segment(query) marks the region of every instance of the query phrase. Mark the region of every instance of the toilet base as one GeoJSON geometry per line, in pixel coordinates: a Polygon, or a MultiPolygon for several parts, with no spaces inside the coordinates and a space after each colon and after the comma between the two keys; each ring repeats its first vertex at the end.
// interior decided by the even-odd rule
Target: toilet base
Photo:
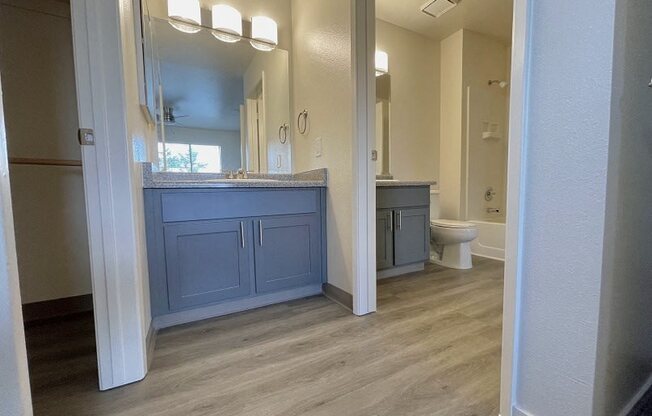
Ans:
{"type": "Polygon", "coordinates": [[[441,266],[448,268],[463,270],[471,269],[473,267],[472,262],[471,246],[470,241],[466,243],[446,245],[443,248],[443,254],[440,259],[438,253],[432,253],[431,258],[432,262],[441,266]]]}

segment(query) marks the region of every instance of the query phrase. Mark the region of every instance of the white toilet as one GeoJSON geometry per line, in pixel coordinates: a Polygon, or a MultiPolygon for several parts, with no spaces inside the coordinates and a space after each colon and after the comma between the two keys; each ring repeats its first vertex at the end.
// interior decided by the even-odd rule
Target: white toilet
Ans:
{"type": "Polygon", "coordinates": [[[472,223],[460,221],[440,219],[431,221],[430,231],[431,239],[431,261],[444,267],[456,269],[472,269],[471,241],[478,237],[477,227],[472,223]]]}

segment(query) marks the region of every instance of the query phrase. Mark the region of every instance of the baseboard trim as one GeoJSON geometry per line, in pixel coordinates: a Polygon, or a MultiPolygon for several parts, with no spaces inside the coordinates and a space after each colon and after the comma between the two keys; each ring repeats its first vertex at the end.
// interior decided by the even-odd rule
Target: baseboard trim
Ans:
{"type": "Polygon", "coordinates": [[[505,262],[505,260],[506,259],[497,257],[486,255],[474,253],[472,251],[472,256],[477,257],[494,260],[498,261],[505,262]]]}
{"type": "Polygon", "coordinates": [[[533,415],[525,411],[518,408],[519,407],[514,406],[512,409],[512,416],[533,416],[533,415]]]}
{"type": "Polygon", "coordinates": [[[318,284],[276,293],[236,300],[215,305],[196,309],[178,312],[160,316],[154,318],[152,325],[156,330],[218,317],[284,302],[322,294],[322,285],[318,284]]]}
{"type": "Polygon", "coordinates": [[[322,289],[324,296],[337,303],[352,311],[353,309],[353,296],[347,292],[335,286],[328,283],[322,284],[322,289]]]}
{"type": "Polygon", "coordinates": [[[639,402],[652,387],[652,374],[650,374],[645,382],[622,410],[619,414],[619,416],[627,416],[636,406],[639,402]]]}
{"type": "Polygon", "coordinates": [[[377,280],[381,280],[384,279],[398,276],[411,273],[419,272],[425,270],[425,263],[417,263],[410,265],[397,267],[395,268],[383,270],[377,272],[377,280]]]}
{"type": "Polygon", "coordinates": [[[40,321],[63,317],[80,313],[88,312],[93,310],[93,299],[91,294],[83,295],[52,300],[30,303],[22,305],[23,313],[23,319],[25,323],[34,323],[40,321]]]}
{"type": "Polygon", "coordinates": [[[151,369],[151,365],[153,360],[156,342],[157,333],[158,332],[151,321],[149,330],[147,335],[146,342],[147,366],[148,370],[151,369]]]}

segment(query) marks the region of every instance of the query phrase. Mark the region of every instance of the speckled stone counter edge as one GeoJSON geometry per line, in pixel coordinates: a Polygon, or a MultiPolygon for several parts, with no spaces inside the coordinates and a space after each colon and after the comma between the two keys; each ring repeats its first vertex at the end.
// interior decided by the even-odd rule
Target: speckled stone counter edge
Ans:
{"type": "Polygon", "coordinates": [[[215,182],[209,182],[227,178],[225,173],[183,173],[154,171],[153,163],[142,163],[143,189],[171,189],[194,188],[273,188],[296,187],[327,187],[327,169],[320,169],[293,174],[268,174],[248,173],[248,181],[215,182]],[[260,183],[254,179],[261,179],[260,183]]]}

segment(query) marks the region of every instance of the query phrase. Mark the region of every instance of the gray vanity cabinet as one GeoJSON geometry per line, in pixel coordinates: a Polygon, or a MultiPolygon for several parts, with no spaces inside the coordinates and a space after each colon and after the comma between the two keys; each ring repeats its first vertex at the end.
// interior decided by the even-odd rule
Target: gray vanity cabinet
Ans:
{"type": "Polygon", "coordinates": [[[145,189],[145,204],[152,317],[170,318],[175,323],[174,316],[181,316],[184,322],[239,310],[243,310],[281,301],[320,293],[326,275],[325,188],[232,189],[145,189]],[[192,314],[192,310],[205,311],[192,314]]]}
{"type": "Polygon", "coordinates": [[[321,237],[319,215],[299,215],[293,216],[263,218],[253,221],[256,235],[254,248],[256,271],[256,293],[264,293],[306,285],[312,283],[319,283],[321,278],[321,237]]]}
{"type": "Polygon", "coordinates": [[[221,221],[205,222],[196,222],[168,224],[164,226],[165,244],[165,258],[169,296],[169,305],[171,310],[178,310],[194,306],[206,304],[248,295],[251,289],[250,251],[246,246],[246,233],[248,229],[243,221],[221,221]]]}
{"type": "Polygon", "coordinates": [[[428,186],[420,187],[378,187],[377,192],[377,270],[382,270],[428,262],[430,251],[430,191],[428,186]]]}
{"type": "Polygon", "coordinates": [[[376,249],[377,269],[384,269],[393,267],[394,247],[393,210],[387,209],[377,210],[376,225],[377,242],[376,249]]]}

